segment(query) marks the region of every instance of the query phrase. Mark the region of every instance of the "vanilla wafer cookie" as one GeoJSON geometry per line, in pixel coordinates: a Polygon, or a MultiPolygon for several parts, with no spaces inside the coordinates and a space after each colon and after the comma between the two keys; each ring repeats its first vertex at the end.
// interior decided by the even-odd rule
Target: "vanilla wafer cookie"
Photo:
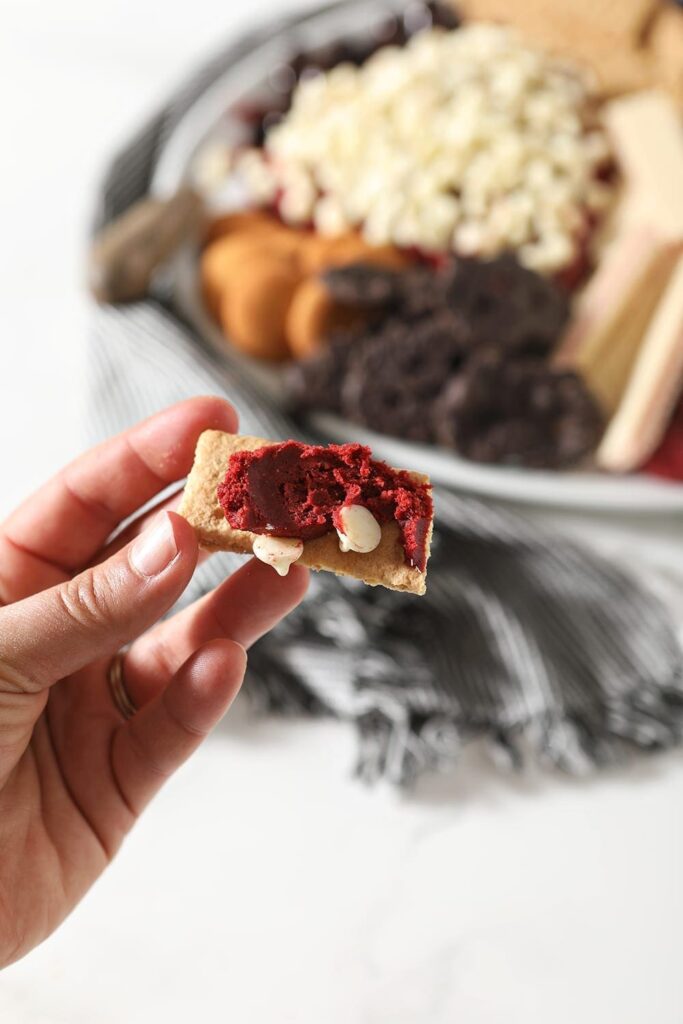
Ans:
{"type": "Polygon", "coordinates": [[[597,453],[597,462],[601,468],[615,472],[627,472],[638,468],[650,457],[663,437],[672,413],[683,388],[683,257],[681,255],[642,344],[623,399],[616,414],[610,423],[597,453]]]}
{"type": "Polygon", "coordinates": [[[663,242],[653,229],[643,226],[626,232],[611,245],[579,301],[575,314],[554,358],[556,365],[573,367],[578,370],[603,410],[610,416],[616,411],[626,388],[648,325],[667,284],[681,250],[679,243],[663,242]]]}

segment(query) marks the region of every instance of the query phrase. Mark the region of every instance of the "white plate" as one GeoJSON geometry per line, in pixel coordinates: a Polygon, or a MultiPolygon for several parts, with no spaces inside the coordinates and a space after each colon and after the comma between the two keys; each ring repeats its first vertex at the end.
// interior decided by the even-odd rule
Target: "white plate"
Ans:
{"type": "MultiPolygon", "coordinates": [[[[483,465],[464,460],[444,449],[410,443],[369,431],[337,416],[317,414],[311,418],[314,425],[331,440],[369,443],[377,457],[430,474],[435,483],[507,500],[542,505],[624,512],[662,512],[683,511],[683,485],[639,475],[621,477],[593,472],[552,472],[483,465]]],[[[287,59],[294,47],[304,49],[327,44],[342,35],[361,35],[393,10],[404,8],[404,0],[386,0],[381,4],[357,0],[301,20],[295,29],[275,35],[239,60],[191,107],[168,138],[152,182],[152,192],[165,197],[190,178],[191,163],[198,150],[211,139],[233,140],[239,137],[239,124],[226,113],[231,107],[269,92],[268,76],[277,65],[287,59]]],[[[219,330],[206,315],[198,290],[196,253],[188,248],[179,254],[171,270],[175,299],[186,318],[223,358],[238,366],[244,374],[276,403],[282,393],[281,372],[235,353],[227,353],[219,330]]]]}

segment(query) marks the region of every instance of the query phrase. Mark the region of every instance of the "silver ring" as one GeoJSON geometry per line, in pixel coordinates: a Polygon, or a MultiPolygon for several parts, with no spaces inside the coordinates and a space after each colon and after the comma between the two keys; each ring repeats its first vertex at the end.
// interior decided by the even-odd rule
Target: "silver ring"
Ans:
{"type": "Polygon", "coordinates": [[[126,687],[124,673],[124,660],[126,651],[121,649],[112,659],[107,670],[107,679],[114,705],[124,719],[129,720],[138,710],[126,687]]]}

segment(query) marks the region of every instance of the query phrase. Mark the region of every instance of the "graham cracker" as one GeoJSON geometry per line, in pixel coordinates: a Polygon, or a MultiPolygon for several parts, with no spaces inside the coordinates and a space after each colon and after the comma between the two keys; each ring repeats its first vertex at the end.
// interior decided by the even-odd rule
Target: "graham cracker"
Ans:
{"type": "MultiPolygon", "coordinates": [[[[195,529],[200,545],[207,550],[250,554],[257,534],[232,528],[226,519],[217,497],[217,487],[224,480],[230,456],[235,452],[253,450],[277,443],[257,437],[231,434],[209,429],[201,435],[197,443],[193,467],[187,481],[179,511],[195,529]]],[[[422,595],[426,589],[426,574],[406,564],[398,524],[382,524],[380,545],[373,551],[365,554],[340,551],[337,534],[330,533],[318,538],[306,541],[300,563],[316,571],[330,571],[340,576],[354,577],[369,585],[422,595]]],[[[429,477],[410,471],[409,476],[417,483],[429,485],[429,477]]],[[[428,557],[432,530],[430,525],[427,546],[428,557]]]]}
{"type": "Polygon", "coordinates": [[[649,87],[658,81],[680,100],[680,89],[676,87],[679,72],[677,34],[681,11],[668,9],[662,0],[577,0],[573,4],[563,0],[519,0],[518,4],[506,0],[459,0],[457,8],[468,20],[491,21],[512,26],[529,42],[560,58],[570,60],[589,73],[598,94],[609,97],[649,87]]]}
{"type": "Polygon", "coordinates": [[[634,45],[659,7],[659,0],[575,0],[571,3],[561,0],[520,0],[516,4],[506,0],[458,0],[457,7],[467,19],[496,21],[514,25],[530,38],[547,43],[553,40],[579,46],[597,34],[630,41],[634,45]],[[565,34],[567,29],[571,33],[568,40],[565,34]]]}

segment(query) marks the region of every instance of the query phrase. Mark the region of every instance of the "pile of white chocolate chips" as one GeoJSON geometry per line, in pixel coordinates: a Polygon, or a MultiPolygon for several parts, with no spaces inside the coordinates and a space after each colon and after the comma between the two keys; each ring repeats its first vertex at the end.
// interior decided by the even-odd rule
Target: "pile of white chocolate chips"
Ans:
{"type": "Polygon", "coordinates": [[[549,274],[573,264],[592,219],[611,201],[611,187],[600,178],[611,154],[586,83],[577,71],[526,45],[513,30],[479,23],[456,31],[428,30],[416,36],[404,48],[384,47],[359,68],[344,63],[298,84],[289,113],[267,135],[263,150],[243,150],[235,165],[255,203],[268,203],[278,197],[280,215],[290,224],[312,224],[319,233],[332,236],[358,227],[369,243],[488,257],[512,248],[525,266],[549,274]]]}

